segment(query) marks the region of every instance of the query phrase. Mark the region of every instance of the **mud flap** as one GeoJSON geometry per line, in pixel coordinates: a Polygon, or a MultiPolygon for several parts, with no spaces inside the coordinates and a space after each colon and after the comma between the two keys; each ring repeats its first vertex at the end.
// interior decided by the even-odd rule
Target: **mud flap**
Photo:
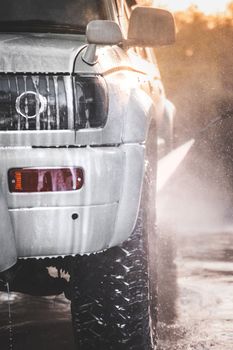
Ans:
{"type": "Polygon", "coordinates": [[[0,272],[2,272],[12,267],[17,261],[17,254],[15,237],[8,209],[7,204],[3,195],[3,193],[0,186],[0,272]]]}

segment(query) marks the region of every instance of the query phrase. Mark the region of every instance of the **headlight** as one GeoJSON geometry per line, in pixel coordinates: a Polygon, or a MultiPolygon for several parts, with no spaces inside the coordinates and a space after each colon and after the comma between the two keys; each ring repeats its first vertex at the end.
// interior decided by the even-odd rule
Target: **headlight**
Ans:
{"type": "Polygon", "coordinates": [[[103,128],[106,124],[108,112],[108,99],[107,86],[105,81],[102,76],[84,76],[76,75],[74,78],[74,88],[75,110],[75,130],[86,128],[103,128]]]}

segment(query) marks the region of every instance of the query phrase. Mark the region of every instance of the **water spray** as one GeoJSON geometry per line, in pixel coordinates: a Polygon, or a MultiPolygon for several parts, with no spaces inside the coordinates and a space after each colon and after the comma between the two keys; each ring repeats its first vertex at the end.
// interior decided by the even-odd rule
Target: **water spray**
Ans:
{"type": "Polygon", "coordinates": [[[194,144],[197,140],[202,138],[204,133],[210,128],[217,124],[217,123],[222,121],[233,117],[230,113],[225,116],[218,117],[210,121],[207,125],[196,132],[193,138],[184,144],[178,147],[162,158],[158,161],[157,182],[157,192],[160,192],[164,187],[168,181],[185,158],[191,149],[194,144]]]}

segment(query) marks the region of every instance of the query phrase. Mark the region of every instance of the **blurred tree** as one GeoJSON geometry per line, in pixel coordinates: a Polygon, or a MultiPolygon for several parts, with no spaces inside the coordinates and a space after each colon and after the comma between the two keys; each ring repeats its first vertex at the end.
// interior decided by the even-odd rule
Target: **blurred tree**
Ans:
{"type": "Polygon", "coordinates": [[[227,9],[227,13],[229,17],[233,18],[233,2],[232,2],[228,4],[227,9]]]}
{"type": "Polygon", "coordinates": [[[177,41],[175,45],[170,47],[160,48],[156,50],[162,76],[168,96],[176,105],[177,111],[176,126],[178,141],[182,141],[187,138],[192,137],[195,131],[203,127],[211,120],[221,114],[224,115],[233,111],[233,67],[232,63],[233,51],[232,41],[233,33],[232,17],[229,13],[233,13],[233,2],[228,7],[228,13],[225,17],[215,16],[205,17],[195,6],[191,6],[186,12],[181,12],[176,14],[177,31],[177,41]]]}

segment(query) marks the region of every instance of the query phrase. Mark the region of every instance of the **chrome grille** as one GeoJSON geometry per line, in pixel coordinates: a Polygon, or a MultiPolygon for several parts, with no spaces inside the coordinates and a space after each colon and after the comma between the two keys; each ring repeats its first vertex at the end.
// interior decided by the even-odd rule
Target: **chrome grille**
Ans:
{"type": "Polygon", "coordinates": [[[72,82],[70,76],[56,75],[47,75],[43,74],[39,75],[21,74],[0,74],[0,131],[43,130],[61,130],[73,128],[73,116],[69,115],[73,112],[72,100],[72,96],[66,96],[72,93],[72,82]],[[68,105],[71,99],[70,108],[68,105]]]}

